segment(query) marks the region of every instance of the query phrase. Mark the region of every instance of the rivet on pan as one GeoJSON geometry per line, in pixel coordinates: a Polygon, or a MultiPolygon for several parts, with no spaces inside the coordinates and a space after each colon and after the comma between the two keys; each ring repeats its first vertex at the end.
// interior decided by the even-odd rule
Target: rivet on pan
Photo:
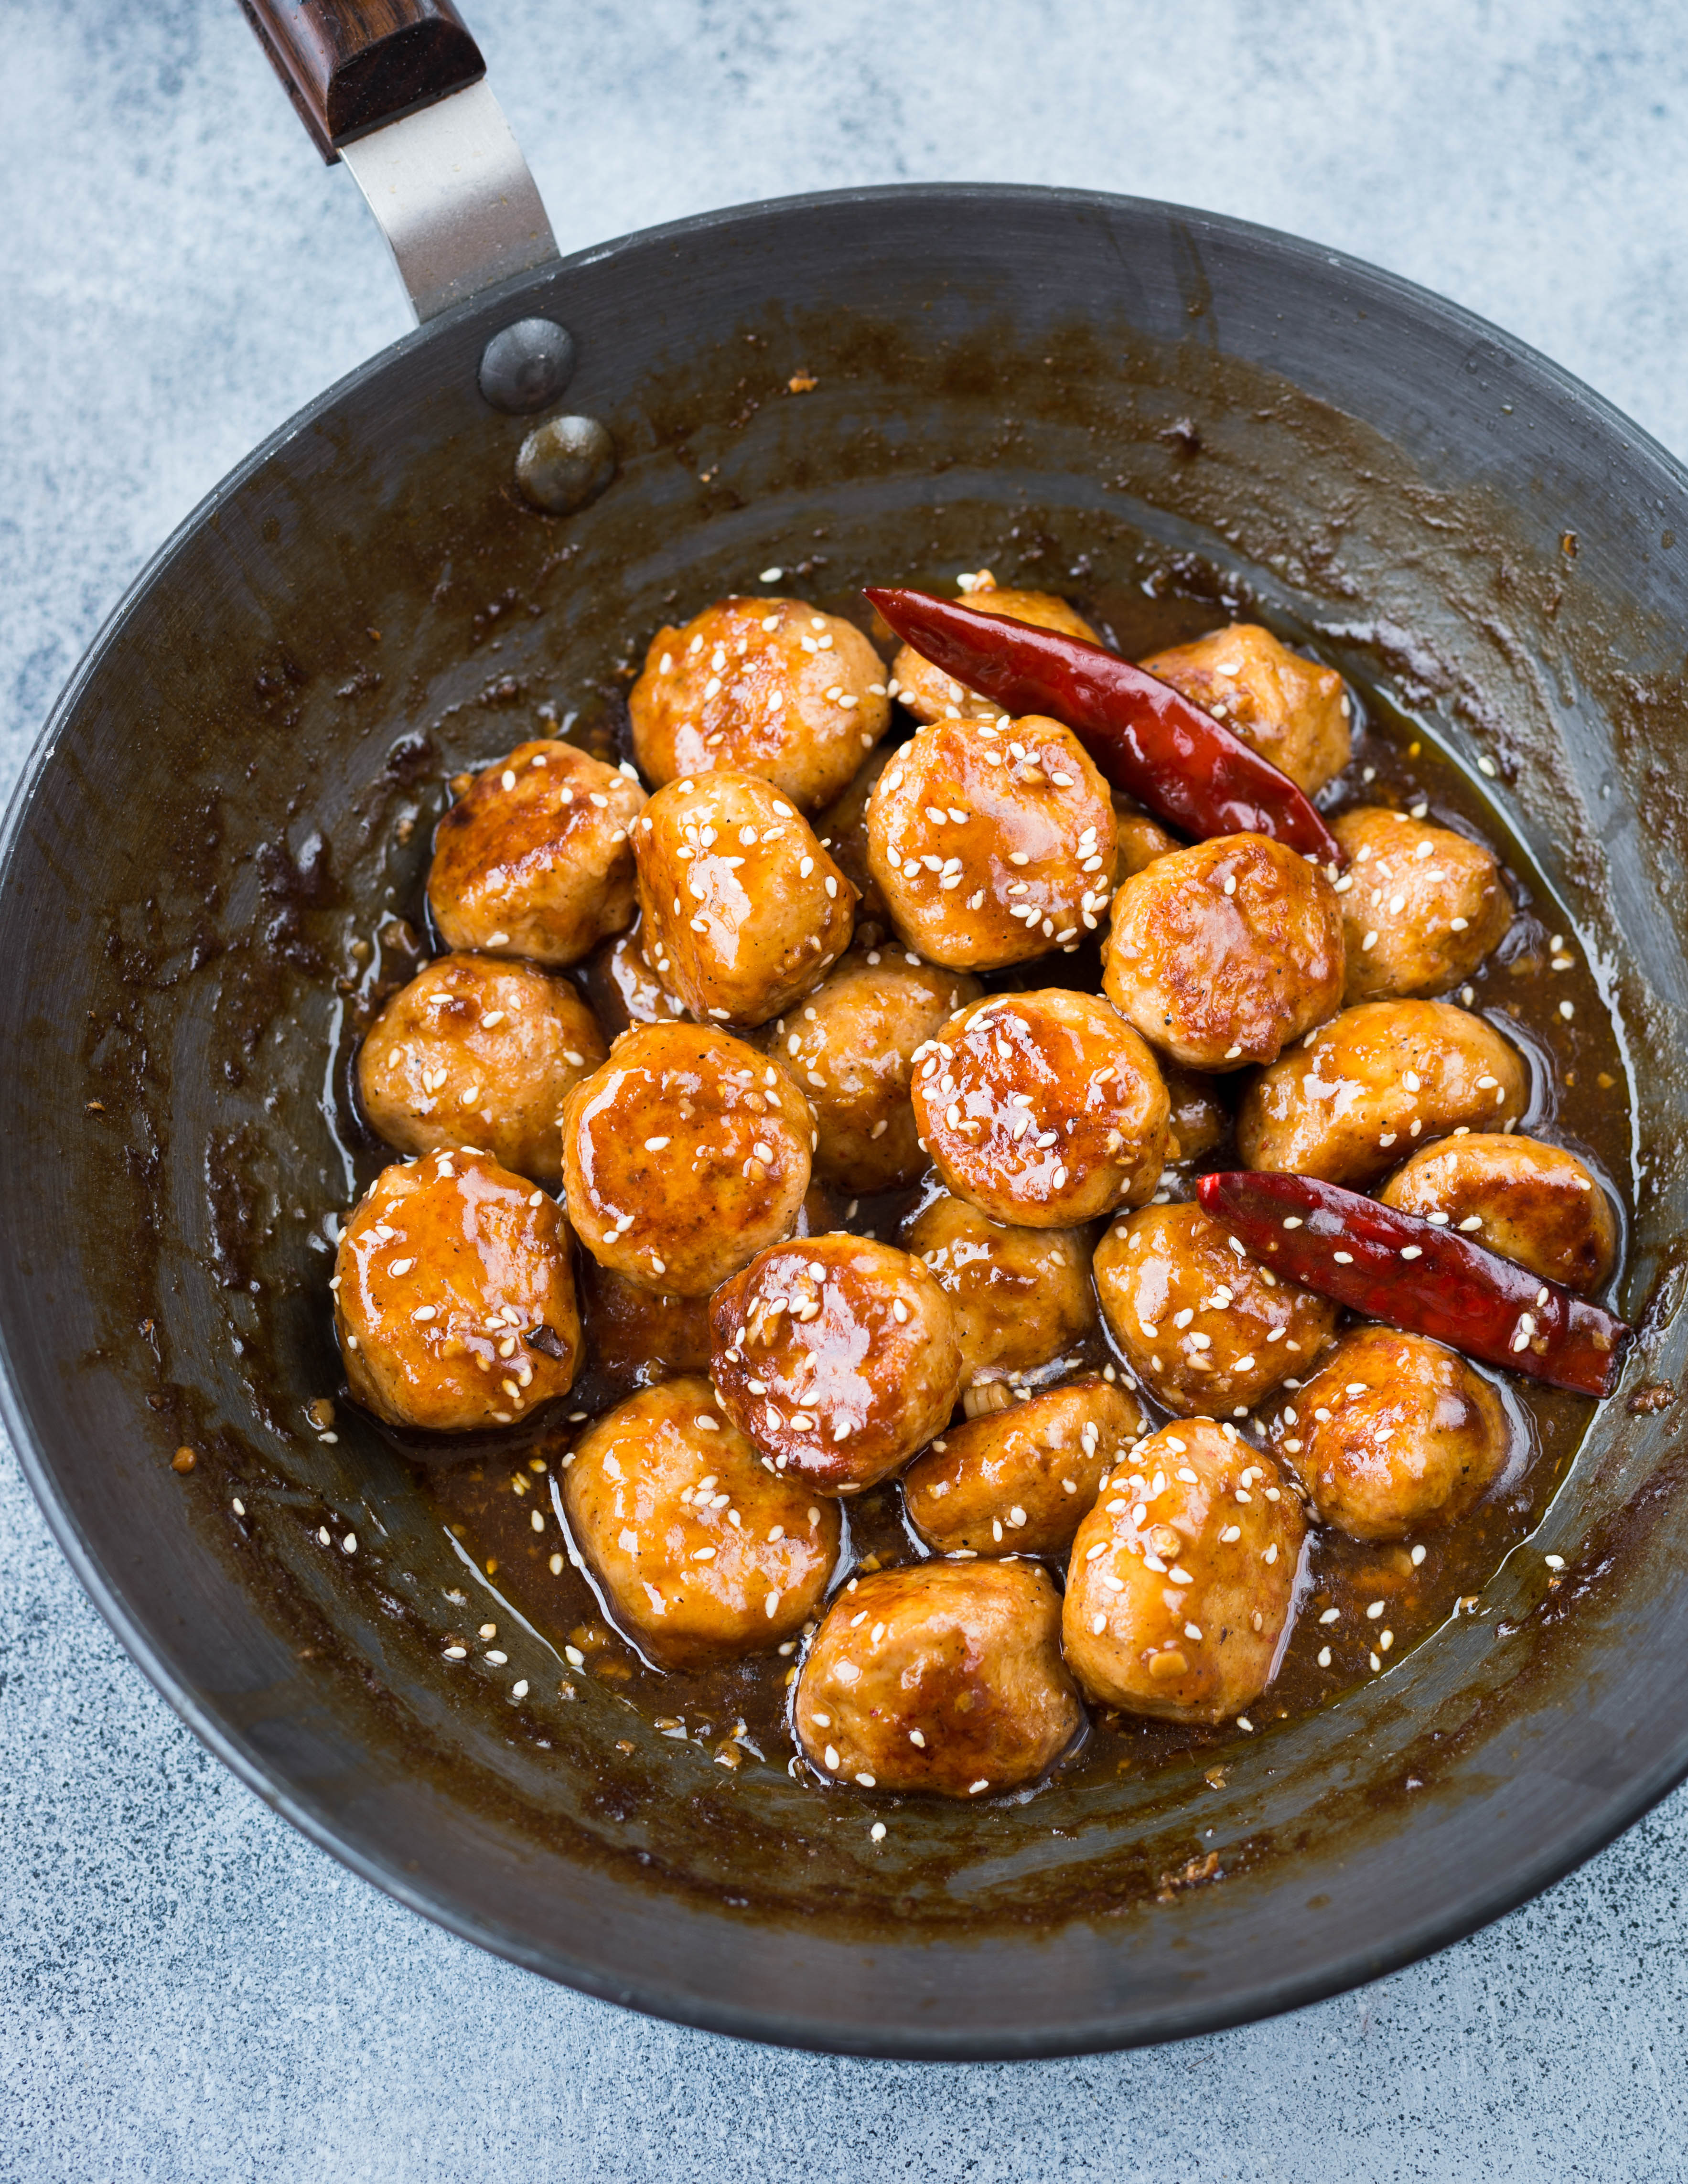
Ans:
{"type": "Polygon", "coordinates": [[[490,338],[483,351],[477,376],[480,392],[488,404],[512,415],[528,414],[545,407],[561,393],[574,373],[576,357],[574,339],[566,329],[547,318],[533,317],[516,321],[490,338]]]}
{"type": "Polygon", "coordinates": [[[594,419],[573,415],[550,419],[528,433],[515,461],[516,482],[525,498],[536,508],[554,515],[567,515],[586,505],[604,490],[616,472],[616,446],[604,424],[594,419]]]}

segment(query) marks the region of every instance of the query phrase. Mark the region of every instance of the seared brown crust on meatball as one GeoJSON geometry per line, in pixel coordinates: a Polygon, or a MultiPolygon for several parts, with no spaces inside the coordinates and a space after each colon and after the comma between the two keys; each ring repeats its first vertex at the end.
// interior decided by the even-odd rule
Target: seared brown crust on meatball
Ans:
{"type": "Polygon", "coordinates": [[[606,1062],[569,1096],[563,1124],[565,1191],[576,1233],[593,1256],[640,1287],[683,1296],[705,1295],[766,1245],[788,1232],[809,1187],[814,1124],[807,1103],[786,1073],[742,1042],[710,1027],[677,1025],[638,1027],[617,1039],[606,1062]]]}
{"type": "Polygon", "coordinates": [[[1307,1487],[1314,1510],[1322,1520],[1357,1539],[1384,1541],[1451,1523],[1468,1512],[1505,1470],[1511,1451],[1506,1413],[1494,1389],[1457,1353],[1423,1336],[1372,1326],[1351,1332],[1279,1421],[1279,1445],[1307,1487]]]}
{"type": "Polygon", "coordinates": [[[900,938],[929,960],[956,969],[999,969],[1078,942],[1106,909],[1115,861],[1115,822],[1107,786],[1074,736],[1051,719],[1031,716],[1000,724],[974,718],[928,726],[894,753],[870,797],[867,816],[870,865],[900,938]]]}
{"type": "Polygon", "coordinates": [[[1188,1066],[1212,1071],[1273,1061],[1288,1042],[1334,1014],[1341,1001],[1344,972],[1342,912],[1329,882],[1318,868],[1283,844],[1262,835],[1243,833],[1212,838],[1161,857],[1123,884],[1113,901],[1104,978],[1106,995],[1146,1039],[1188,1066]]]}
{"type": "Polygon", "coordinates": [[[914,1215],[904,1240],[933,1273],[951,1301],[961,1356],[963,1388],[1020,1377],[1068,1352],[1095,1328],[1096,1306],[1089,1274],[1089,1245],[1084,1231],[1039,1229],[998,1223],[967,1201],[940,1192],[914,1215]]]}
{"type": "Polygon", "coordinates": [[[1243,1415],[1286,1379],[1304,1376],[1334,1338],[1338,1314],[1336,1305],[1256,1263],[1194,1202],[1148,1207],[1111,1227],[1094,1256],[1094,1274],[1101,1308],[1113,1337],[1140,1381],[1162,1404],[1180,1415],[1243,1415]]]}
{"type": "Polygon", "coordinates": [[[799,1742],[810,1763],[837,1780],[894,1791],[926,1791],[957,1797],[979,1796],[1033,1780],[1059,1757],[1083,1724],[1083,1710],[1060,1656],[1058,1597],[1047,1574],[1033,1563],[992,1561],[966,1564],[937,1562],[863,1576],[838,1594],[810,1647],[797,1688],[793,1714],[799,1742]]]}
{"type": "Polygon", "coordinates": [[[627,830],[645,801],[644,791],[627,776],[563,741],[526,742],[477,775],[438,822],[427,888],[429,908],[448,948],[527,958],[558,967],[578,962],[602,939],[627,927],[634,911],[634,864],[627,830]]]}
{"type": "Polygon", "coordinates": [[[384,1170],[348,1218],[340,1237],[333,1280],[336,1330],[354,1400],[389,1424],[442,1433],[509,1424],[568,1391],[582,1346],[566,1224],[554,1201],[484,1154],[453,1148],[384,1170]]]}
{"type": "Polygon", "coordinates": [[[860,1195],[914,1184],[926,1167],[910,1091],[914,1053],[958,1010],[979,994],[978,983],[967,974],[939,969],[900,945],[889,944],[847,956],[824,982],[771,1027],[768,1049],[796,1078],[815,1111],[819,1137],[816,1173],[841,1190],[860,1195]]]}
{"type": "Polygon", "coordinates": [[[917,1257],[870,1239],[836,1233],[773,1246],[721,1288],[712,1301],[712,1378],[733,1419],[776,1463],[825,1493],[857,1493],[892,1474],[948,1422],[960,1393],[961,1361],[950,1304],[941,1287],[917,1257]]]}
{"type": "Polygon", "coordinates": [[[1273,1463],[1225,1425],[1195,1418],[1169,1426],[1136,1446],[1079,1527],[1070,1558],[1061,1625],[1066,1658],[1089,1696],[1132,1713],[1214,1723],[1240,1713],[1266,1690],[1290,1611],[1305,1525],[1298,1502],[1273,1463]]]}
{"type": "Polygon", "coordinates": [[[644,776],[656,785],[722,768],[753,774],[773,784],[803,811],[815,810],[840,794],[889,722],[885,670],[869,640],[850,623],[789,599],[730,597],[707,608],[683,627],[659,630],[628,699],[634,753],[644,776]]]}
{"type": "Polygon", "coordinates": [[[1504,936],[1513,918],[1513,905],[1496,856],[1487,847],[1446,828],[1422,823],[1401,813],[1377,807],[1358,807],[1334,819],[1332,830],[1351,857],[1348,872],[1336,883],[1341,902],[1346,946],[1345,1000],[1351,1004],[1379,998],[1429,995],[1446,991],[1472,974],[1504,936]]]}
{"type": "Polygon", "coordinates": [[[1042,1392],[1026,1401],[950,1427],[911,1463],[902,1481],[908,1517],[923,1540],[939,1552],[991,1557],[1018,1554],[1055,1557],[1066,1553],[1080,1520],[1094,1503],[1101,1479],[1148,1428],[1147,1415],[1134,1396],[1095,1374],[1042,1392]]]}
{"type": "Polygon", "coordinates": [[[623,933],[601,944],[584,966],[583,978],[593,1012],[606,1035],[612,1039],[632,1024],[670,1023],[686,1016],[684,1003],[666,986],[644,953],[640,921],[623,933]]]}
{"type": "Polygon", "coordinates": [[[919,1133],[947,1187],[998,1220],[1034,1227],[1068,1227],[1152,1195],[1167,1161],[1168,1105],[1165,1087],[1150,1050],[1106,1001],[1062,988],[988,997],[949,1020],[916,1064],[911,1092],[919,1133]]]}
{"type": "Polygon", "coordinates": [[[1188,644],[1159,652],[1140,662],[1145,669],[1219,719],[1312,796],[1348,764],[1351,749],[1350,706],[1340,675],[1290,650],[1267,630],[1251,624],[1233,624],[1188,644]]]}
{"type": "Polygon", "coordinates": [[[621,1628],[655,1663],[670,1669],[690,1668],[772,1648],[799,1630],[816,1607],[837,1560],[840,1533],[838,1509],[798,1483],[772,1474],[749,1441],[722,1416],[708,1380],[688,1376],[641,1391],[593,1422],[565,1464],[562,1496],[573,1540],[602,1588],[621,1628]]]}
{"type": "MultiPolygon", "coordinates": [[[[942,719],[994,713],[997,708],[955,681],[906,644],[894,657],[892,671],[900,702],[923,725],[942,719]]],[[[982,612],[1097,643],[1101,641],[1095,629],[1064,599],[1045,593],[996,587],[986,571],[966,588],[967,604],[982,612]]]]}
{"type": "Polygon", "coordinates": [[[1486,1133],[1441,1142],[1414,1155],[1378,1193],[1383,1202],[1462,1233],[1542,1277],[1579,1291],[1596,1290],[1609,1278],[1617,1256],[1617,1224],[1610,1201],[1592,1172],[1573,1152],[1522,1136],[1486,1133]]]}
{"type": "Polygon", "coordinates": [[[1111,797],[1116,817],[1117,841],[1116,878],[1117,884],[1140,872],[1162,856],[1177,851],[1183,844],[1117,789],[1111,797]]]}
{"type": "Polygon", "coordinates": [[[606,1377],[626,1384],[643,1385],[678,1373],[707,1373],[711,1347],[708,1297],[684,1297],[645,1290],[582,1252],[577,1271],[585,1354],[606,1377]]]}
{"type": "Polygon", "coordinates": [[[811,823],[816,836],[858,893],[857,925],[871,924],[889,929],[889,909],[872,872],[869,857],[866,814],[871,794],[893,753],[883,745],[872,751],[839,796],[814,814],[811,823]]]}
{"type": "Polygon", "coordinates": [[[1215,1077],[1189,1069],[1168,1056],[1161,1056],[1158,1062],[1169,1099],[1168,1161],[1188,1163],[1201,1158],[1223,1145],[1232,1133],[1233,1114],[1215,1077]]]}
{"type": "Polygon", "coordinates": [[[1461,1132],[1492,1131],[1521,1117],[1529,1097],[1528,1069],[1517,1050],[1487,1022],[1450,1003],[1409,1000],[1370,1003],[1344,1011],[1262,1073],[1246,1091],[1238,1116],[1238,1149],[1245,1167],[1301,1173],[1356,1188],[1367,1188],[1418,1145],[1461,1132]]]}
{"type": "Polygon", "coordinates": [[[721,771],[672,783],[655,794],[633,829],[642,928],[651,965],[696,1019],[749,1027],[760,1024],[812,989],[848,946],[854,920],[855,892],[784,794],[753,776],[721,771]]]}
{"type": "Polygon", "coordinates": [[[359,1095],[370,1123],[386,1141],[407,1155],[467,1144],[487,1149],[503,1166],[554,1189],[560,1183],[560,1114],[566,1092],[606,1057],[606,1045],[592,1012],[572,985],[531,965],[467,954],[437,958],[389,1000],[364,1039],[358,1061],[359,1095]]]}

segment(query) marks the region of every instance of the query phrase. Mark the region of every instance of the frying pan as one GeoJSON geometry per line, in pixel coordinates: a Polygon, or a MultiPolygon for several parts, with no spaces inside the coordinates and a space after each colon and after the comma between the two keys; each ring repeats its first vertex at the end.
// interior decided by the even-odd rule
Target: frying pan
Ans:
{"type": "MultiPolygon", "coordinates": [[[[1684,619],[1688,487],[1681,465],[1593,394],[1505,335],[1384,272],[1234,220],[1089,192],[961,187],[846,192],[710,214],[557,261],[508,168],[473,216],[401,236],[427,323],[325,394],[250,456],[166,543],[122,602],[55,708],[8,815],[0,874],[0,1007],[10,1031],[8,1127],[0,1142],[4,1418],[64,1552],[131,1654],[199,1736],[270,1803],[357,1872],[477,1943],[594,1994],[728,2033],[847,2052],[948,2058],[1067,2053],[1215,2029],[1372,1978],[1513,1907],[1591,1853],[1688,1772],[1688,1520],[1675,1392],[1685,1340],[1684,619]],[[1529,843],[1637,1062],[1627,1314],[1643,1328],[1618,1396],[1598,1411],[1540,1529],[1463,1615],[1363,1689],[1230,1748],[1223,1791],[1190,1765],[959,1813],[905,1801],[876,1846],[860,1805],[799,1788],[772,1763],[730,1775],[583,1677],[565,1702],[546,1634],[516,1627],[509,1648],[531,1695],[441,1658],[444,1633],[493,1594],[425,1503],[415,1473],[343,1407],[331,1441],[305,1412],[339,1380],[326,1328],[327,1209],[344,1207],[374,1162],[337,1096],[349,990],[393,966],[376,927],[415,902],[444,777],[548,723],[612,722],[628,664],[659,622],[775,567],[813,596],[987,562],[1022,581],[1135,595],[1171,584],[1262,614],[1406,710],[1529,843]],[[488,342],[535,319],[568,334],[511,337],[490,392],[571,413],[566,448],[614,448],[614,479],[571,514],[542,513],[515,479],[534,417],[482,393],[488,342]]],[[[365,131],[365,184],[434,93],[472,88],[479,62],[443,8],[263,9],[292,86],[330,139],[365,131]]],[[[547,489],[560,506],[603,482],[565,463],[547,489]]]]}

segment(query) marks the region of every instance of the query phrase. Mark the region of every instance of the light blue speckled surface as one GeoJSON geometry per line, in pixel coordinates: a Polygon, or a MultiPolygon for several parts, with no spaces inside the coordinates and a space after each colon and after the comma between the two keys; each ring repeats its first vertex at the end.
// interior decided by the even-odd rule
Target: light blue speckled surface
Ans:
{"type": "MultiPolygon", "coordinates": [[[[1065,2064],[933,2069],[782,2055],[654,2025],[541,1985],[403,1914],[294,1836],[203,1754],[121,1655],[69,1575],[7,1453],[0,1454],[0,2178],[377,2180],[404,2184],[747,2178],[1150,2179],[1156,2184],[1675,2179],[1688,2176],[1688,1797],[1680,1795],[1552,1895],[1428,1964],[1290,2019],[1173,2048],[1065,2064]]],[[[1688,444],[1688,48],[1678,10],[1628,0],[998,0],[988,8],[813,0],[484,0],[471,11],[565,249],[711,204],[855,181],[950,177],[1065,182],[1166,196],[1306,232],[1442,289],[1546,348],[1679,449],[1688,444]]],[[[0,0],[0,772],[8,782],[58,686],[142,559],[227,466],[320,387],[405,329],[404,309],[349,178],[317,164],[231,0],[0,0]]]]}

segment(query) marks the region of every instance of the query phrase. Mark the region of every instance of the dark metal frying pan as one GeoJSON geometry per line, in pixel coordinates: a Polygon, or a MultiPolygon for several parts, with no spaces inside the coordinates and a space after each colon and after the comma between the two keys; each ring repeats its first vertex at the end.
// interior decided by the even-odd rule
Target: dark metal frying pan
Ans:
{"type": "MultiPolygon", "coordinates": [[[[1613,1836],[1688,1771],[1688,1525],[1673,1393],[1684,1350],[1684,662],[1688,476],[1659,447],[1548,363],[1448,304],[1371,269],[1236,222],[1080,192],[960,187],[842,193],[711,215],[557,262],[525,231],[541,261],[452,305],[294,419],[215,492],[137,581],[62,697],[9,815],[0,890],[0,994],[12,1050],[0,1174],[6,1419],[59,1540],[114,1628],[185,1719],[259,1793],[354,1869],[453,1929],[556,1979],[695,2024],[794,2044],[921,2056],[1038,2055],[1169,2037],[1298,2004],[1445,1943],[1539,1890],[1613,1836]],[[664,616],[779,566],[812,593],[989,561],[1036,581],[1227,587],[1413,711],[1529,842],[1617,1009],[1636,1067],[1636,1214],[1624,1306],[1646,1332],[1537,1535],[1463,1616],[1364,1689],[1234,1749],[1223,1794],[1195,1767],[961,1814],[904,1805],[888,1840],[769,1766],[729,1777],[593,1685],[566,1705],[540,1635],[516,1630],[530,1699],[442,1663],[448,1587],[481,1597],[404,1462],[347,1415],[325,1442],[304,1408],[338,1381],[324,1312],[324,1208],[347,1204],[353,1170],[324,1106],[326,1064],[374,905],[412,901],[443,775],[531,732],[541,705],[604,716],[623,663],[664,616]],[[615,482],[575,515],[537,513],[512,476],[532,417],[493,405],[476,385],[490,338],[537,317],[573,337],[567,406],[614,441],[615,482]],[[1197,1888],[1162,1885],[1213,1850],[1221,1877],[1197,1888]]],[[[392,8],[393,48],[347,34],[358,128],[476,71],[443,9],[392,8]]],[[[566,356],[520,337],[504,402],[530,370],[554,414],[566,356]]],[[[292,69],[322,114],[344,75],[326,46],[292,69]]],[[[474,287],[469,247],[432,290],[474,287]]]]}

